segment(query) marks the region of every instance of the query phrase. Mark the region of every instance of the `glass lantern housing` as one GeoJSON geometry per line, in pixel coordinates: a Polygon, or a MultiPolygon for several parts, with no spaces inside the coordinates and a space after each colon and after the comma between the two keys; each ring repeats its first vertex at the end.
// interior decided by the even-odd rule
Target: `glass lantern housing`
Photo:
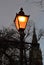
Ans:
{"type": "Polygon", "coordinates": [[[16,13],[15,21],[14,21],[17,29],[19,30],[20,29],[25,29],[26,27],[26,25],[28,21],[30,15],[25,15],[24,11],[23,13],[23,8],[21,8],[19,13],[17,15],[16,13]]]}

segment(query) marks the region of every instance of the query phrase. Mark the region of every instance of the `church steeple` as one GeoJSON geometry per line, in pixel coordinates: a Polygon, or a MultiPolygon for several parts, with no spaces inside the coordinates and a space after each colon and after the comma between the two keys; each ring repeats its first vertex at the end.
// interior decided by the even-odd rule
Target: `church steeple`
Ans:
{"type": "Polygon", "coordinates": [[[32,41],[29,53],[29,65],[43,65],[42,60],[42,53],[40,48],[40,44],[38,43],[37,38],[35,26],[34,25],[33,32],[32,41]]]}
{"type": "Polygon", "coordinates": [[[35,29],[35,27],[34,25],[33,31],[32,42],[34,44],[38,43],[37,42],[37,37],[35,29]]]}

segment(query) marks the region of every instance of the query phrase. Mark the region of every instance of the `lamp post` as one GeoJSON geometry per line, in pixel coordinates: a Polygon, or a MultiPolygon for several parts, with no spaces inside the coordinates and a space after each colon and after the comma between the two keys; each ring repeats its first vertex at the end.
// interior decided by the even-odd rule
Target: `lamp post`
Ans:
{"type": "Polygon", "coordinates": [[[25,33],[24,35],[24,31],[26,27],[28,20],[30,16],[31,15],[25,15],[24,10],[23,12],[23,8],[21,8],[18,14],[16,12],[16,18],[15,16],[14,22],[18,31],[19,31],[20,35],[20,42],[21,40],[20,47],[20,65],[23,65],[23,49],[24,45],[23,40],[25,33]]]}

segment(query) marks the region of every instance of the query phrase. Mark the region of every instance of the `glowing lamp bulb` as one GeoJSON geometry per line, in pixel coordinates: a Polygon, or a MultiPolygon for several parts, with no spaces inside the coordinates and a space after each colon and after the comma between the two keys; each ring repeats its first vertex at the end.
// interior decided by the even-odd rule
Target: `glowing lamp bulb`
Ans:
{"type": "Polygon", "coordinates": [[[22,16],[19,16],[18,18],[19,22],[26,22],[26,17],[22,16]]]}

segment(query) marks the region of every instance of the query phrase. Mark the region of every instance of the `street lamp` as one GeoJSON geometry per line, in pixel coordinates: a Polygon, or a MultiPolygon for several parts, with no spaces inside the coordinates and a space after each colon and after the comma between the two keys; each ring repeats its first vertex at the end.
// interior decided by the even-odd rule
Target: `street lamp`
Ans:
{"type": "Polygon", "coordinates": [[[28,20],[30,16],[31,15],[25,15],[24,10],[23,12],[23,8],[21,8],[18,14],[16,12],[16,18],[15,16],[14,22],[18,31],[19,31],[20,35],[21,38],[20,39],[22,38],[23,40],[24,35],[24,31],[26,27],[28,20]]]}
{"type": "Polygon", "coordinates": [[[28,21],[30,15],[25,15],[24,10],[23,12],[23,8],[21,8],[19,13],[17,14],[16,12],[16,16],[14,20],[16,27],[19,31],[22,30],[24,30],[26,27],[26,25],[28,21]]]}
{"type": "Polygon", "coordinates": [[[23,49],[24,45],[23,40],[25,33],[24,35],[24,31],[26,27],[28,20],[30,16],[31,15],[25,15],[24,10],[23,12],[23,8],[21,8],[18,14],[16,12],[16,18],[15,16],[14,22],[18,31],[19,31],[20,35],[20,65],[23,65],[23,49]]]}

